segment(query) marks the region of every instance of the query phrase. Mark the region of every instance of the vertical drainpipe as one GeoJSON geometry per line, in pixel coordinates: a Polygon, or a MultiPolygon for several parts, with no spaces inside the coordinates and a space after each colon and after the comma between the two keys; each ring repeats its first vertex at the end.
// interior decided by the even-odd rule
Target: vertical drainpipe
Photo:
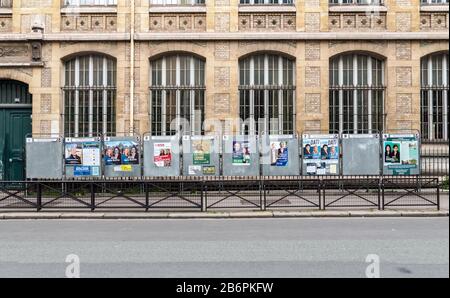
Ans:
{"type": "Polygon", "coordinates": [[[130,33],[130,100],[129,104],[130,118],[130,135],[134,134],[134,97],[135,75],[134,77],[135,61],[134,59],[135,55],[135,4],[135,0],[130,0],[131,4],[130,33]]]}

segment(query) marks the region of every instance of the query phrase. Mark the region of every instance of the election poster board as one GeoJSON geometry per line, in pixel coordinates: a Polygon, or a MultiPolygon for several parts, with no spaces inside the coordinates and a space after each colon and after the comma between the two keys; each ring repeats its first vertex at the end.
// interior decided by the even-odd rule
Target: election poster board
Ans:
{"type": "Polygon", "coordinates": [[[75,178],[92,177],[101,177],[101,143],[99,138],[65,138],[64,155],[66,174],[67,177],[75,178]]]}
{"type": "Polygon", "coordinates": [[[260,170],[259,149],[257,136],[241,135],[231,136],[233,135],[225,135],[223,138],[223,176],[260,176],[260,170]]]}
{"type": "Polygon", "coordinates": [[[43,138],[35,137],[26,138],[26,175],[28,179],[62,179],[63,175],[63,138],[59,137],[43,138]]]}
{"type": "Polygon", "coordinates": [[[418,134],[383,134],[383,175],[420,175],[420,143],[418,134]]]}
{"type": "Polygon", "coordinates": [[[180,176],[180,141],[178,136],[156,136],[144,135],[144,143],[143,141],[144,155],[144,176],[149,177],[155,177],[180,176]]]}
{"type": "Polygon", "coordinates": [[[186,176],[216,176],[220,175],[220,159],[219,155],[220,151],[220,139],[214,136],[183,136],[183,174],[186,176]]]}
{"type": "Polygon", "coordinates": [[[300,174],[299,153],[299,141],[297,137],[293,135],[266,135],[261,138],[262,146],[262,170],[264,176],[296,176],[300,174]]]}
{"type": "Polygon", "coordinates": [[[381,153],[380,150],[381,146],[380,141],[380,134],[376,133],[372,134],[342,134],[342,167],[343,175],[381,175],[380,160],[381,153]]]}
{"type": "Polygon", "coordinates": [[[314,135],[304,134],[302,139],[303,173],[305,175],[340,175],[340,159],[339,136],[338,134],[320,134],[314,135]]]}
{"type": "Polygon", "coordinates": [[[140,138],[136,136],[137,137],[105,137],[103,145],[103,160],[105,177],[137,177],[141,176],[141,153],[140,138]]]}

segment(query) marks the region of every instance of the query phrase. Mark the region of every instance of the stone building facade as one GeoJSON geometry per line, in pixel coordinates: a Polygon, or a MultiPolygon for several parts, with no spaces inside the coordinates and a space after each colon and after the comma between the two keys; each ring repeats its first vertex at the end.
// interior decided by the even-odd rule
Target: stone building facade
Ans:
{"type": "MultiPolygon", "coordinates": [[[[448,68],[449,8],[447,0],[387,0],[383,1],[345,0],[205,0],[0,0],[0,80],[12,80],[27,84],[32,98],[32,130],[34,134],[65,134],[83,131],[117,133],[133,131],[137,133],[168,131],[151,127],[165,121],[154,120],[168,115],[166,107],[155,107],[158,96],[170,97],[165,89],[169,83],[154,83],[152,76],[167,75],[167,71],[153,71],[152,66],[168,68],[169,60],[164,57],[195,57],[186,63],[191,76],[197,76],[197,61],[203,61],[201,69],[204,82],[179,82],[178,76],[186,75],[177,58],[172,66],[182,70],[174,72],[176,86],[167,90],[182,90],[174,96],[175,114],[182,114],[183,100],[202,97],[205,101],[197,106],[204,115],[199,118],[209,120],[209,124],[192,133],[210,132],[227,123],[227,119],[238,118],[244,114],[254,116],[269,113],[268,118],[278,113],[289,124],[277,126],[276,132],[330,131],[332,126],[336,129],[363,131],[368,128],[384,130],[407,129],[435,129],[432,123],[425,124],[422,112],[425,93],[423,81],[424,65],[436,66],[423,60],[430,55],[440,55],[438,71],[444,76],[440,95],[443,99],[443,127],[447,127],[448,68]],[[94,73],[85,78],[89,87],[79,87],[80,74],[76,74],[72,85],[68,80],[70,66],[75,68],[73,73],[94,73]],[[75,118],[71,114],[85,104],[87,109],[75,118]],[[256,73],[264,74],[264,82],[254,83],[256,73]],[[332,64],[336,67],[337,81],[332,83],[332,64]],[[349,73],[353,78],[353,85],[344,83],[349,73]],[[246,95],[249,100],[247,113],[243,107],[246,95]],[[293,62],[291,71],[286,61],[275,57],[281,57],[293,62]],[[103,76],[93,83],[100,68],[103,76]],[[250,73],[249,82],[244,82],[243,75],[250,73]],[[375,87],[374,81],[379,72],[381,77],[375,87]],[[249,70],[243,71],[247,57],[249,70]],[[293,82],[281,82],[287,77],[291,77],[293,82]],[[267,79],[273,73],[278,79],[267,79]],[[258,104],[261,109],[258,113],[254,112],[258,104]],[[109,75],[116,77],[109,83],[109,75]],[[108,125],[95,123],[107,121],[108,125]]],[[[228,130],[239,131],[242,127],[225,125],[228,130]]],[[[448,128],[442,128],[441,137],[447,138],[448,128]]],[[[168,107],[168,98],[158,103],[168,107]]],[[[270,125],[258,130],[272,130],[270,125]]],[[[193,107],[188,116],[194,118],[193,107]]],[[[429,84],[430,91],[435,84],[429,84]]]]}

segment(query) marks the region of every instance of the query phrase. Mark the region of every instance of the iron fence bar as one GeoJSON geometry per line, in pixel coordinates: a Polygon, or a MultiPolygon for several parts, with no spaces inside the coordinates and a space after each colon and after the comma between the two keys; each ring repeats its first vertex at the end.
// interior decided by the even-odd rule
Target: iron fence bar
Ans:
{"type": "Polygon", "coordinates": [[[36,203],[37,211],[38,212],[42,210],[42,187],[41,183],[38,183],[36,184],[37,188],[37,199],[36,203]]]}
{"type": "Polygon", "coordinates": [[[94,183],[90,183],[91,200],[91,211],[95,211],[96,206],[95,195],[95,187],[94,183]]]}

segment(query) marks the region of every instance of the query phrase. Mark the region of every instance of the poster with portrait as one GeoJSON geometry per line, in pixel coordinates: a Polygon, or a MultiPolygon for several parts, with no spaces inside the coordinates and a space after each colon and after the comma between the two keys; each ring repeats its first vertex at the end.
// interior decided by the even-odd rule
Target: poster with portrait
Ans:
{"type": "Polygon", "coordinates": [[[270,143],[270,156],[271,166],[280,167],[284,167],[288,166],[289,158],[288,147],[288,143],[285,141],[276,141],[270,143]]]}
{"type": "Polygon", "coordinates": [[[153,160],[156,167],[161,168],[166,168],[171,167],[172,163],[172,147],[171,143],[154,143],[153,160]]]}
{"type": "Polygon", "coordinates": [[[100,152],[100,142],[94,141],[76,141],[71,139],[65,143],[65,166],[73,168],[73,176],[79,177],[80,176],[99,176],[100,174],[101,155],[100,152]]]}
{"type": "Polygon", "coordinates": [[[241,166],[250,166],[251,162],[251,158],[250,143],[247,141],[233,141],[232,161],[232,165],[241,166]]]}
{"type": "Polygon", "coordinates": [[[211,163],[211,158],[212,140],[193,140],[192,142],[193,158],[193,164],[196,165],[207,165],[211,163]]]}
{"type": "Polygon", "coordinates": [[[384,167],[391,171],[395,175],[407,175],[415,173],[418,173],[419,167],[419,141],[417,136],[413,135],[384,135],[383,142],[383,157],[384,167]]]}
{"type": "Polygon", "coordinates": [[[338,136],[333,135],[315,136],[311,136],[305,135],[303,138],[303,163],[306,170],[306,174],[311,175],[334,175],[339,174],[339,141],[338,136]]]}
{"type": "Polygon", "coordinates": [[[104,143],[104,152],[103,156],[105,167],[112,167],[113,172],[131,172],[133,168],[132,165],[140,165],[140,156],[139,143],[135,141],[131,140],[114,140],[107,139],[104,143]]]}

